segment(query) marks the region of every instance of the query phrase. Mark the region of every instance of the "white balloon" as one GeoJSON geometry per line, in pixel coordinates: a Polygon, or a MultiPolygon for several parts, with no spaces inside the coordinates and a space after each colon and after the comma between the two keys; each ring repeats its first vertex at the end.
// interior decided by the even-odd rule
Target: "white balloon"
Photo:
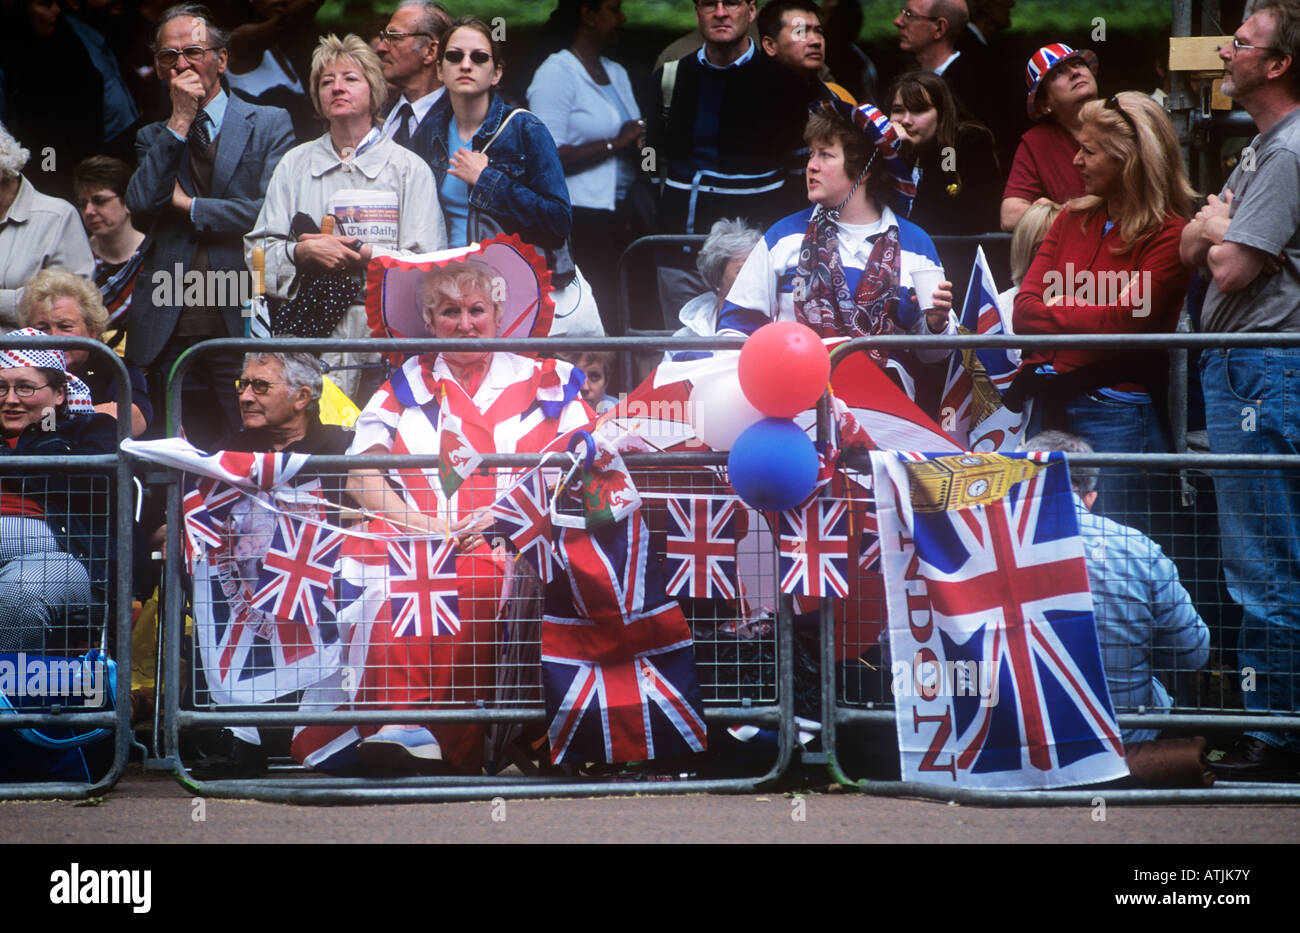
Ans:
{"type": "Polygon", "coordinates": [[[748,402],[740,385],[737,370],[732,370],[701,377],[694,382],[689,401],[689,420],[699,439],[714,450],[729,451],[737,438],[749,427],[766,416],[748,402]]]}

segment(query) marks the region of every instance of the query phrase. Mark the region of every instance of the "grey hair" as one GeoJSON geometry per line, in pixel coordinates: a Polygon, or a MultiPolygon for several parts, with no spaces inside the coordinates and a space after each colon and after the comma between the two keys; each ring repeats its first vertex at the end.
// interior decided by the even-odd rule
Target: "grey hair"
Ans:
{"type": "Polygon", "coordinates": [[[417,41],[421,42],[417,50],[422,50],[435,41],[439,41],[443,33],[454,19],[449,12],[442,4],[428,0],[404,0],[398,4],[397,9],[412,7],[420,9],[420,15],[416,25],[419,31],[430,33],[434,38],[417,37],[417,41]]]}
{"type": "Polygon", "coordinates": [[[0,122],[0,176],[7,177],[17,177],[30,159],[30,151],[22,146],[12,134],[0,122]]]}
{"type": "Polygon", "coordinates": [[[162,14],[155,32],[152,47],[154,53],[158,52],[161,33],[169,21],[186,15],[202,21],[206,29],[208,43],[212,49],[222,49],[228,47],[229,33],[217,25],[211,11],[203,4],[192,2],[183,2],[167,8],[162,14]]]}
{"type": "MultiPolygon", "coordinates": [[[[1030,451],[1061,452],[1068,454],[1093,454],[1094,450],[1088,442],[1079,436],[1060,430],[1048,430],[1039,433],[1022,443],[1022,449],[1030,451]]],[[[1083,496],[1095,490],[1099,470],[1094,466],[1083,466],[1071,464],[1069,469],[1072,487],[1078,495],[1083,496]]]]}
{"type": "Polygon", "coordinates": [[[747,256],[763,235],[761,231],[739,219],[722,219],[714,223],[697,257],[696,266],[711,291],[716,292],[721,286],[724,271],[729,262],[739,256],[747,256]]]}
{"type": "Polygon", "coordinates": [[[291,396],[302,386],[310,390],[312,407],[317,406],[323,392],[323,379],[318,359],[311,354],[302,352],[261,351],[248,353],[243,361],[245,369],[250,363],[271,359],[279,362],[282,370],[282,377],[291,396]]]}

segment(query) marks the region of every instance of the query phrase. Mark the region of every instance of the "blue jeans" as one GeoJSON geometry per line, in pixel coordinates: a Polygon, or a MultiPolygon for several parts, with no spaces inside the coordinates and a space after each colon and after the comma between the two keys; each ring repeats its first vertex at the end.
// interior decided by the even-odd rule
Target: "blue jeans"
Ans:
{"type": "MultiPolygon", "coordinates": [[[[1088,391],[1063,403],[1041,399],[1036,402],[1026,438],[1048,428],[1063,427],[1087,441],[1097,453],[1165,453],[1172,449],[1154,405],[1150,402],[1135,404],[1108,398],[1088,391]]],[[[1169,484],[1167,476],[1124,468],[1101,468],[1098,472],[1096,488],[1099,495],[1094,511],[1122,524],[1138,529],[1168,548],[1169,484]]]]}
{"type": "MultiPolygon", "coordinates": [[[[1231,471],[1216,472],[1214,479],[1218,507],[1224,574],[1230,595],[1243,609],[1238,658],[1240,668],[1255,670],[1255,690],[1243,690],[1244,707],[1249,711],[1289,714],[1300,709],[1300,681],[1295,674],[1300,655],[1300,479],[1293,471],[1231,471]]],[[[1300,454],[1300,349],[1248,349],[1203,350],[1201,368],[1210,446],[1214,453],[1300,454]]],[[[1300,752],[1300,734],[1250,733],[1271,745],[1300,752]]]]}

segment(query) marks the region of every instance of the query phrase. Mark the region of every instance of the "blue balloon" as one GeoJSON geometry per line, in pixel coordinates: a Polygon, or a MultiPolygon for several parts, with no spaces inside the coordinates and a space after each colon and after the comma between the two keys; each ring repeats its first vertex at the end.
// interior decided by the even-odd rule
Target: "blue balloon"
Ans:
{"type": "Polygon", "coordinates": [[[728,457],[728,473],[731,484],[739,496],[749,505],[760,510],[783,510],[792,508],[804,500],[815,488],[818,470],[818,459],[814,445],[802,429],[789,419],[765,418],[746,429],[735,441],[728,457]]]}

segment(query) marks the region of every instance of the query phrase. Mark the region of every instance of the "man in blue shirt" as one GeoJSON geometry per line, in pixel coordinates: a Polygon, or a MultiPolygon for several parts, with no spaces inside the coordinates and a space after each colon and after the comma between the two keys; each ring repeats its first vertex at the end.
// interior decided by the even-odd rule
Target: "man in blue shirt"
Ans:
{"type": "MultiPolygon", "coordinates": [[[[1102,661],[1115,712],[1168,711],[1175,703],[1157,671],[1176,678],[1180,674],[1187,676],[1203,667],[1208,659],[1209,631],[1180,581],[1176,567],[1155,542],[1138,531],[1090,511],[1097,498],[1097,468],[1071,465],[1070,471],[1081,538],[1083,542],[1102,661]]],[[[1061,431],[1045,431],[1024,442],[1027,450],[1091,454],[1093,448],[1080,437],[1061,431]]],[[[1126,745],[1156,738],[1158,729],[1125,729],[1122,734],[1126,745]]]]}

